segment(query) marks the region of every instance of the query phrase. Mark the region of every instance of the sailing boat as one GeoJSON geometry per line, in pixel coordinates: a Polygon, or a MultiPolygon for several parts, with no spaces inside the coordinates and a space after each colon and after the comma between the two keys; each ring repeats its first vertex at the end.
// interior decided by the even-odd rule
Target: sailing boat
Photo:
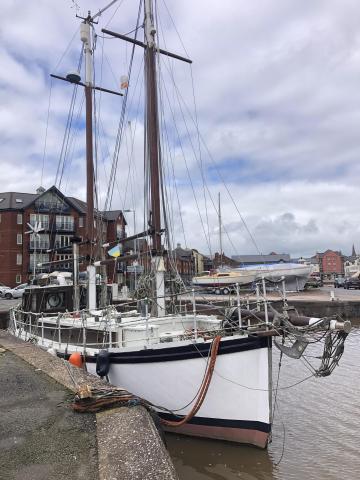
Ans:
{"type": "MultiPolygon", "coordinates": [[[[106,376],[113,385],[119,385],[148,402],[160,415],[165,429],[191,435],[255,445],[265,448],[270,438],[272,419],[272,338],[280,335],[284,342],[276,344],[282,352],[294,358],[300,358],[312,336],[320,332],[327,343],[343,345],[350,325],[328,318],[317,319],[299,316],[290,310],[285,301],[283,312],[275,312],[267,302],[265,284],[262,294],[262,308],[259,303],[253,308],[244,308],[238,295],[236,305],[220,315],[203,313],[192,296],[183,310],[176,304],[175,312],[168,314],[166,310],[164,267],[164,251],[162,239],[160,184],[161,186],[156,59],[157,55],[166,55],[185,61],[189,60],[161,49],[156,43],[156,33],[152,0],[144,0],[144,43],[104,29],[103,32],[134,44],[145,50],[146,105],[146,156],[150,172],[151,213],[149,217],[149,230],[133,237],[151,236],[151,253],[148,257],[152,264],[154,294],[139,301],[139,311],[118,310],[112,305],[96,309],[91,281],[96,268],[106,264],[107,260],[89,260],[88,308],[80,308],[78,278],[78,244],[73,244],[74,286],[72,293],[67,285],[47,289],[32,288],[24,294],[22,307],[11,310],[11,332],[25,340],[35,342],[41,347],[54,349],[60,357],[67,359],[72,352],[82,352],[88,371],[106,376]],[[61,301],[54,301],[54,295],[73,299],[71,310],[65,301],[63,309],[59,308],[61,301]],[[289,345],[287,341],[295,337],[296,341],[289,345]]],[[[92,89],[90,27],[94,19],[90,14],[83,21],[81,29],[87,75],[85,83],[87,106],[87,135],[88,197],[87,240],[93,242],[93,220],[92,205],[93,179],[91,124],[91,93],[92,89]]],[[[328,375],[338,362],[343,350],[325,349],[317,375],[328,375]]]]}
{"type": "Polygon", "coordinates": [[[222,229],[221,208],[220,191],[218,197],[218,213],[219,231],[220,265],[216,269],[200,273],[192,278],[192,285],[195,287],[205,288],[211,291],[214,290],[217,295],[222,293],[226,295],[237,285],[245,285],[250,286],[256,280],[256,273],[252,272],[242,271],[228,267],[223,265],[222,229]]]}

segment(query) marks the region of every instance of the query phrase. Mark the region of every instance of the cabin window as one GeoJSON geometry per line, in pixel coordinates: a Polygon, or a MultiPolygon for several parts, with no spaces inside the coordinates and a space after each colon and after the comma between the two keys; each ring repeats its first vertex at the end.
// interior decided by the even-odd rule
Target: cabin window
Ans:
{"type": "Polygon", "coordinates": [[[23,223],[23,215],[21,214],[17,214],[17,223],[18,225],[22,225],[23,223]]]}
{"type": "Polygon", "coordinates": [[[16,257],[16,265],[22,265],[22,254],[20,254],[18,253],[16,257]]]}
{"type": "Polygon", "coordinates": [[[21,276],[22,275],[18,274],[16,276],[16,284],[21,284],[22,278],[21,280],[21,276]]]}
{"type": "Polygon", "coordinates": [[[22,236],[22,234],[17,234],[17,245],[22,245],[23,241],[22,236]]]}
{"type": "Polygon", "coordinates": [[[229,274],[218,274],[218,277],[225,277],[229,276],[229,274]]]}

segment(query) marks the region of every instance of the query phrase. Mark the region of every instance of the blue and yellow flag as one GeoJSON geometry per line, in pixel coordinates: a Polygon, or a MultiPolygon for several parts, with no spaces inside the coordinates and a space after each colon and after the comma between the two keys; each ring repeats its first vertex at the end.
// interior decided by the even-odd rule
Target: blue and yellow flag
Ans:
{"type": "Polygon", "coordinates": [[[116,258],[120,256],[121,254],[119,245],[116,245],[116,246],[107,251],[108,255],[109,255],[116,258]]]}

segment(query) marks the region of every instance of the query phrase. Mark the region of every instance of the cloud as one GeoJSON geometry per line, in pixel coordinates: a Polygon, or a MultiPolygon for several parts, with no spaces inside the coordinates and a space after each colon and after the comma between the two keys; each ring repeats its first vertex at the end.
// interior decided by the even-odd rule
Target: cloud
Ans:
{"type": "MultiPolygon", "coordinates": [[[[159,65],[163,156],[169,208],[175,219],[173,237],[205,252],[218,250],[217,194],[221,192],[225,252],[231,254],[282,251],[297,255],[333,248],[349,252],[359,233],[360,145],[358,131],[360,120],[360,36],[357,23],[360,13],[360,5],[356,0],[276,1],[242,2],[227,0],[221,2],[183,1],[158,2],[161,21],[157,27],[162,47],[194,59],[193,66],[162,57],[159,65]],[[246,228],[239,215],[239,210],[246,221],[246,228]],[[227,182],[231,198],[223,184],[227,182]]],[[[71,0],[61,2],[6,0],[2,4],[3,21],[0,28],[2,68],[0,74],[0,120],[1,170],[0,190],[34,191],[41,181],[48,187],[54,183],[63,142],[72,90],[68,84],[53,80],[48,124],[50,73],[64,74],[76,68],[80,53],[79,26],[71,0]],[[46,131],[46,152],[43,176],[42,162],[46,131]]],[[[143,118],[141,76],[143,65],[142,51],[136,50],[129,93],[129,115],[125,120],[124,142],[121,148],[112,207],[136,208],[139,227],[143,222],[143,118]],[[132,122],[135,145],[131,155],[128,119],[132,122]]],[[[117,90],[120,76],[127,71],[133,47],[123,42],[102,38],[101,27],[125,33],[134,29],[138,2],[120,2],[102,16],[96,30],[98,35],[94,61],[97,67],[97,83],[117,90]]],[[[98,190],[101,205],[105,200],[121,110],[122,100],[105,94],[97,95],[97,113],[101,115],[96,161],[99,183],[98,190]]],[[[76,135],[67,155],[62,188],[66,194],[85,197],[84,176],[84,131],[82,97],[80,90],[74,108],[76,135]]],[[[77,0],[81,14],[99,9],[99,1],[77,0]]]]}

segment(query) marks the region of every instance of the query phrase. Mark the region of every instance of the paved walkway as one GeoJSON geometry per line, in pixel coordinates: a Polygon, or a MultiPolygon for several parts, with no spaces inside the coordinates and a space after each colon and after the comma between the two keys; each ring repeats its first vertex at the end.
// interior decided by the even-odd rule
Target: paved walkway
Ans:
{"type": "Polygon", "coordinates": [[[93,387],[103,385],[102,380],[77,368],[30,343],[21,341],[3,330],[0,330],[0,480],[67,480],[72,479],[93,480],[176,480],[177,476],[169,455],[147,410],[140,406],[116,408],[96,414],[81,414],[73,412],[68,406],[68,401],[73,399],[74,394],[80,386],[89,385],[93,387]]]}

